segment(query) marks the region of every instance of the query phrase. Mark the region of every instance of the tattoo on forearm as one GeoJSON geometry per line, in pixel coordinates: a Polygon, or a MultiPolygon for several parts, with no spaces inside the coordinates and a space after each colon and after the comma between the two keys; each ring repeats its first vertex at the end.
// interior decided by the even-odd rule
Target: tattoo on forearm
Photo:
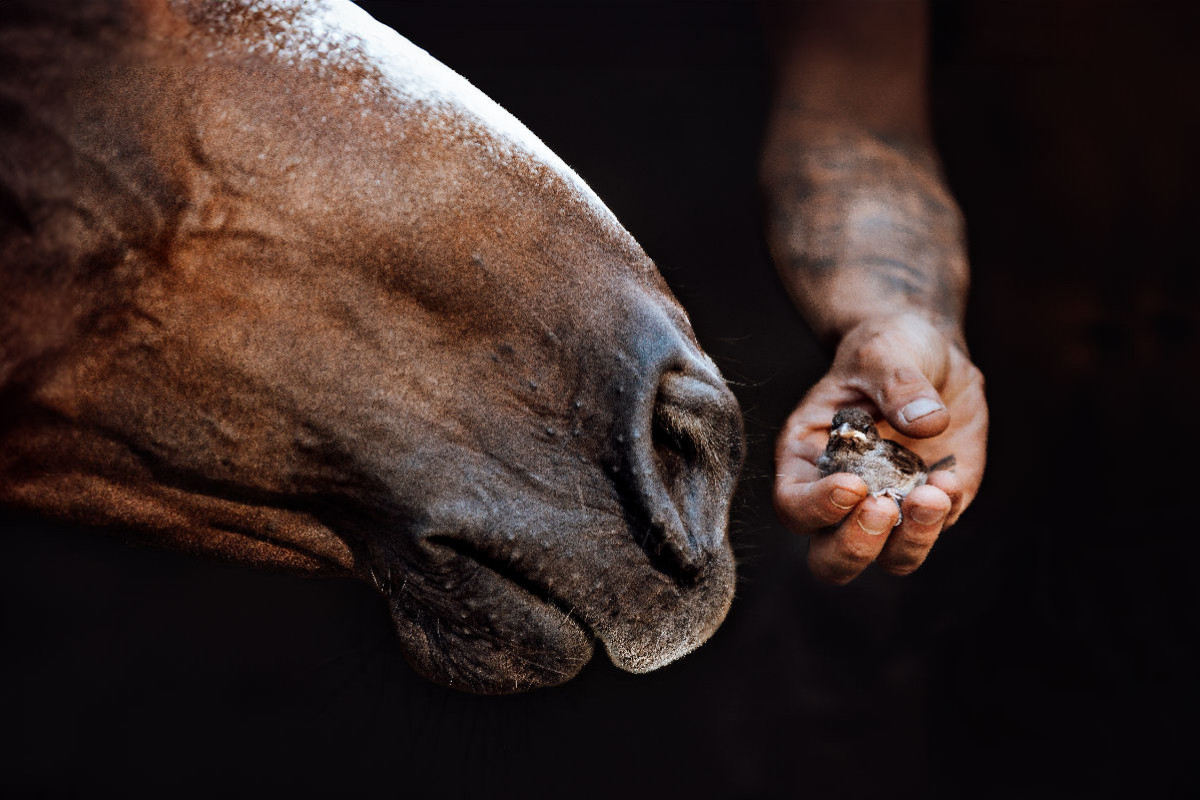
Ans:
{"type": "Polygon", "coordinates": [[[886,137],[824,120],[808,120],[801,115],[776,124],[763,160],[763,176],[770,208],[768,228],[771,247],[784,279],[801,308],[821,334],[835,334],[840,324],[853,315],[908,308],[921,311],[948,325],[960,325],[968,284],[962,217],[943,180],[931,147],[893,137],[886,137]]]}

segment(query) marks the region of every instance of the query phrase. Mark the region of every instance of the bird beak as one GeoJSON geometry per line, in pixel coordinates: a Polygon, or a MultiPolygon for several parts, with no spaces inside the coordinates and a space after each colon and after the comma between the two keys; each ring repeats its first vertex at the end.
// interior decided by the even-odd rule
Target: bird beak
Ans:
{"type": "Polygon", "coordinates": [[[867,436],[861,432],[854,429],[847,423],[844,423],[832,432],[833,434],[842,439],[856,439],[860,441],[867,441],[867,436]]]}

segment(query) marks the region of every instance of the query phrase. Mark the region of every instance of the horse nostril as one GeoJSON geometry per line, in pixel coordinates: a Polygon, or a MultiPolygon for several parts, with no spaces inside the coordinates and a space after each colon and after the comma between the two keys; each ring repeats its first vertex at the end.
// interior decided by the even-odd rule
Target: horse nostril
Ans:
{"type": "Polygon", "coordinates": [[[717,403],[716,393],[712,387],[693,378],[671,373],[664,378],[653,408],[651,424],[653,451],[657,470],[667,491],[677,508],[688,499],[694,470],[703,469],[719,459],[720,441],[720,432],[709,425],[703,406],[711,397],[717,403]]]}
{"type": "Polygon", "coordinates": [[[664,566],[684,578],[693,578],[715,550],[724,545],[729,502],[742,458],[743,438],[740,412],[730,392],[714,376],[668,371],[662,376],[649,415],[649,442],[635,449],[634,459],[648,461],[634,473],[641,501],[648,512],[650,553],[665,562],[664,566]]]}
{"type": "Polygon", "coordinates": [[[680,419],[678,413],[667,410],[656,404],[652,419],[652,441],[655,463],[658,472],[671,498],[677,506],[682,498],[679,491],[687,479],[687,472],[696,461],[699,449],[694,435],[689,432],[689,426],[680,419]]]}

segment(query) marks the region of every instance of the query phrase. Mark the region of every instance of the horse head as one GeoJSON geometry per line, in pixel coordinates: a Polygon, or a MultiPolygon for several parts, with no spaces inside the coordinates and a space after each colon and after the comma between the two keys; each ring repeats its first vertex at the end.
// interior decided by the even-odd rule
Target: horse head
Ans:
{"type": "Polygon", "coordinates": [[[520,123],[454,72],[347,1],[283,4],[131,0],[121,3],[5,3],[0,10],[0,103],[11,123],[0,131],[0,279],[4,320],[0,325],[0,502],[63,519],[136,533],[145,540],[248,563],[367,579],[385,596],[409,662],[434,680],[476,692],[504,692],[565,681],[583,667],[598,640],[617,666],[639,673],[665,664],[700,645],[722,621],[732,597],[735,571],[725,525],[744,440],[738,407],[649,258],[584,182],[520,123]]]}

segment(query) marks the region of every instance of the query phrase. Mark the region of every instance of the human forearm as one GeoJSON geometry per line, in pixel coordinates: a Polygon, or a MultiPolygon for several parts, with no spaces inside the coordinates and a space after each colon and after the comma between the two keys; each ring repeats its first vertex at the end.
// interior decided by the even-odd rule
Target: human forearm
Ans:
{"type": "Polygon", "coordinates": [[[789,292],[816,332],[827,342],[837,342],[845,332],[866,319],[899,312],[918,312],[960,343],[968,276],[961,215],[943,179],[928,128],[925,95],[926,10],[921,2],[863,3],[841,0],[806,4],[782,19],[782,39],[777,51],[777,91],[761,170],[769,208],[768,238],[777,267],[789,292]]]}
{"type": "Polygon", "coordinates": [[[922,0],[809,0],[772,9],[784,12],[768,26],[776,37],[777,91],[761,172],[769,206],[768,239],[782,281],[814,330],[834,352],[830,367],[792,412],[778,437],[774,502],[781,521],[796,532],[812,536],[808,561],[814,575],[837,584],[851,580],[872,563],[899,575],[918,569],[943,528],[953,524],[977,493],[985,466],[988,417],[982,375],[967,355],[962,329],[968,278],[962,217],[943,180],[929,129],[926,98],[927,7],[922,0]],[[852,404],[871,412],[883,436],[901,443],[932,464],[953,453],[955,470],[936,469],[900,503],[869,495],[867,484],[856,474],[823,475],[816,465],[837,412],[852,404]]]}

